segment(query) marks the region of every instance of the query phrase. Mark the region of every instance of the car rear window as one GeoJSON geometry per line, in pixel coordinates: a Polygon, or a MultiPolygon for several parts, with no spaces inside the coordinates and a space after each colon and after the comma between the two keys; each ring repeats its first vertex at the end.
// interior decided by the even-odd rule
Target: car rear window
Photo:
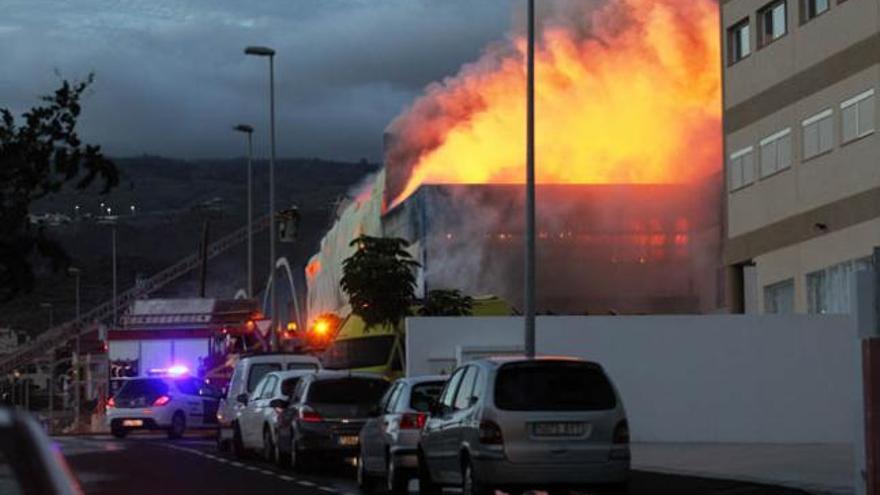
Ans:
{"type": "Polygon", "coordinates": [[[498,408],[505,410],[532,411],[579,411],[608,410],[616,407],[616,400],[613,388],[601,368],[594,364],[578,362],[540,362],[515,363],[504,365],[498,370],[495,383],[495,403],[498,408]]]}
{"type": "Polygon", "coordinates": [[[256,386],[265,375],[271,372],[281,370],[281,365],[278,363],[256,363],[251,365],[247,383],[247,393],[251,394],[256,386]]]}
{"type": "Polygon", "coordinates": [[[306,362],[292,362],[287,364],[287,370],[296,370],[317,371],[319,367],[314,363],[306,362]]]}
{"type": "Polygon", "coordinates": [[[427,382],[414,385],[411,392],[410,403],[410,407],[415,410],[421,412],[427,412],[430,408],[432,402],[438,398],[446,382],[440,381],[438,382],[427,382]]]}
{"type": "Polygon", "coordinates": [[[318,380],[311,385],[308,394],[308,402],[324,404],[369,404],[378,403],[390,384],[386,380],[376,379],[351,377],[349,378],[318,380]]]}
{"type": "Polygon", "coordinates": [[[288,397],[292,396],[295,389],[301,378],[299,377],[292,377],[286,379],[282,382],[281,389],[281,394],[288,397]]]}
{"type": "Polygon", "coordinates": [[[126,381],[125,383],[116,395],[118,399],[154,398],[168,393],[168,386],[162,379],[136,379],[126,381]]]}

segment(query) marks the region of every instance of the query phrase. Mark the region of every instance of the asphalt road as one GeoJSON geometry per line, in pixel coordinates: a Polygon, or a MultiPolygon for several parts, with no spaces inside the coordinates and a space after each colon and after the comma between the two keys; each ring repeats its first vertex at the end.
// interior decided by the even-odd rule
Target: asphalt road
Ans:
{"type": "MultiPolygon", "coordinates": [[[[79,437],[58,437],[54,439],[61,449],[84,488],[86,495],[191,495],[195,494],[228,495],[284,494],[307,495],[361,495],[354,479],[354,468],[343,463],[328,465],[316,472],[305,475],[279,469],[267,463],[254,459],[240,463],[229,455],[216,452],[213,441],[202,438],[189,438],[172,442],[158,435],[135,435],[120,441],[107,436],[79,437]]],[[[805,495],[799,491],[744,483],[634,472],[632,494],[637,495],[805,495]]]]}

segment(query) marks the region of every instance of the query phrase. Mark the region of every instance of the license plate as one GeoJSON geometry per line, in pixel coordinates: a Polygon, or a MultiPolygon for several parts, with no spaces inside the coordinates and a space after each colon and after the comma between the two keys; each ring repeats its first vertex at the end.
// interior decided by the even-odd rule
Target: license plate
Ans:
{"type": "Polygon", "coordinates": [[[339,436],[338,441],[339,445],[346,446],[355,446],[359,445],[359,437],[355,435],[346,435],[344,436],[339,436]]]}
{"type": "Polygon", "coordinates": [[[549,422],[547,423],[535,423],[533,426],[533,432],[535,436],[556,437],[575,437],[584,436],[586,429],[584,423],[558,422],[549,422]]]}
{"type": "Polygon", "coordinates": [[[137,419],[131,419],[127,420],[123,420],[122,425],[125,427],[139,427],[143,426],[143,420],[137,419]]]}

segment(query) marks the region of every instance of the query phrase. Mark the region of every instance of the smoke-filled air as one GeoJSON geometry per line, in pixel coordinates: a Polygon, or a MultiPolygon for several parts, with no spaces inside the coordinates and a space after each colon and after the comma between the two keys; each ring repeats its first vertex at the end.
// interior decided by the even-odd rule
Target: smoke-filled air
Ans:
{"type": "MultiPolygon", "coordinates": [[[[721,98],[717,0],[655,0],[561,1],[547,2],[539,17],[536,63],[536,114],[537,176],[540,183],[598,184],[621,183],[683,183],[719,171],[721,163],[721,98]]],[[[526,41],[521,29],[515,29],[505,42],[490,45],[476,62],[464,66],[457,75],[429,86],[421,97],[388,127],[391,137],[385,158],[390,169],[407,171],[389,206],[393,207],[414,192],[421,184],[521,183],[524,179],[525,143],[525,65],[526,41]]]]}

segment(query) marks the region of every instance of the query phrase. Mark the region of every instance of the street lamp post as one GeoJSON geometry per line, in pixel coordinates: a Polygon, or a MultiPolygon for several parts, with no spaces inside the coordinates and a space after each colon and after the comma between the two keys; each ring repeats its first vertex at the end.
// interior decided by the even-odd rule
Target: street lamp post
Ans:
{"type": "Polygon", "coordinates": [[[526,173],[526,230],[524,307],[525,329],[525,352],[527,357],[534,357],[536,353],[535,289],[536,269],[536,252],[535,229],[536,220],[535,205],[535,4],[534,0],[528,0],[528,43],[527,66],[527,150],[526,173]]]}
{"type": "MultiPolygon", "coordinates": [[[[54,378],[55,368],[55,349],[54,347],[50,349],[50,364],[49,371],[48,386],[49,426],[49,433],[53,433],[54,421],[54,388],[55,382],[54,378]]],[[[53,321],[54,317],[53,312],[53,304],[49,302],[42,302],[39,307],[48,310],[48,327],[50,330],[53,326],[53,321]]]]}
{"type": "Polygon", "coordinates": [[[269,216],[270,226],[269,230],[270,256],[270,290],[272,326],[270,336],[270,344],[273,349],[277,346],[277,336],[276,327],[278,323],[278,312],[275,287],[275,262],[276,256],[275,249],[275,194],[274,181],[276,148],[275,143],[275,110],[274,79],[274,61],[275,51],[271,48],[259,46],[250,46],[244,49],[244,54],[269,58],[269,78],[270,114],[270,148],[269,171],[269,216]]]}
{"type": "Polygon", "coordinates": [[[81,402],[80,379],[80,357],[81,353],[80,340],[80,333],[82,328],[80,318],[80,281],[81,269],[74,267],[68,268],[68,273],[75,277],[75,321],[74,330],[76,334],[75,339],[75,348],[73,361],[74,406],[75,412],[74,425],[78,428],[80,420],[80,406],[81,402]]]}
{"type": "Polygon", "coordinates": [[[235,127],[234,130],[247,134],[247,220],[247,230],[248,234],[247,249],[247,287],[248,297],[254,298],[253,281],[253,228],[252,224],[253,218],[253,156],[252,137],[254,129],[251,125],[241,124],[235,127]]]}

